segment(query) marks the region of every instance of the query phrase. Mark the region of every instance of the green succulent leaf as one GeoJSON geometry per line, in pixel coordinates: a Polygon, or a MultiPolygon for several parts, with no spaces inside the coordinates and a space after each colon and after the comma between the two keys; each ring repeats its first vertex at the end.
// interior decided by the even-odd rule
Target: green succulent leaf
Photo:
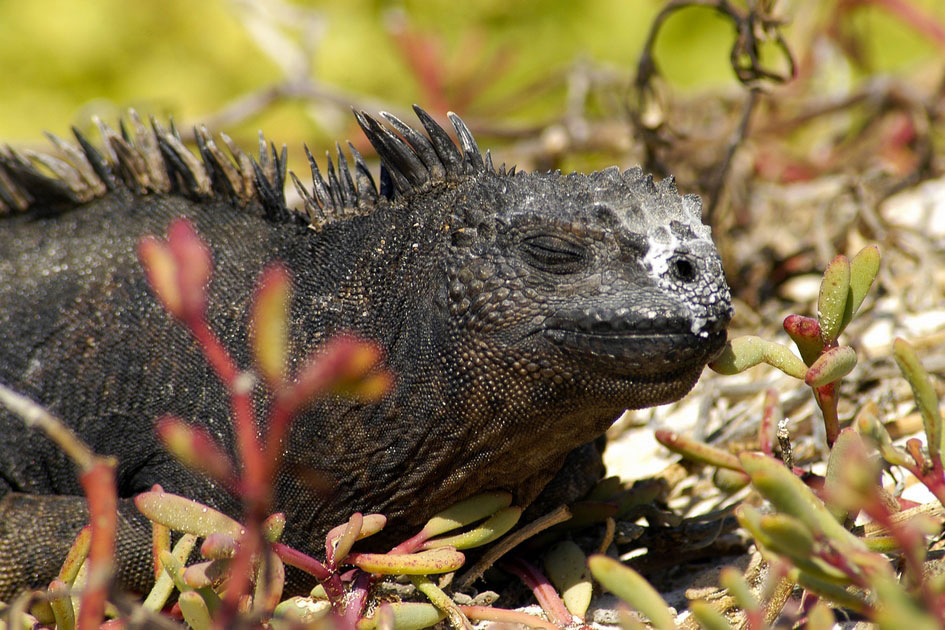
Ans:
{"type": "MultiPolygon", "coordinates": [[[[162,609],[173,591],[174,583],[167,571],[163,571],[156,580],[154,586],[142,604],[144,609],[156,612],[162,609]]],[[[177,542],[170,554],[177,561],[178,567],[186,560],[196,545],[197,537],[192,534],[185,534],[177,542]]]]}
{"type": "Polygon", "coordinates": [[[278,619],[285,619],[291,623],[304,624],[314,624],[319,620],[326,616],[331,610],[331,604],[327,601],[313,601],[306,597],[298,596],[294,596],[280,602],[273,611],[273,616],[278,619]]]}
{"type": "Polygon", "coordinates": [[[356,511],[349,519],[348,523],[342,528],[336,528],[332,530],[326,538],[329,544],[327,561],[333,566],[336,566],[344,561],[358,537],[363,527],[363,515],[356,511]]]}
{"type": "Polygon", "coordinates": [[[786,347],[780,344],[766,340],[756,336],[743,336],[730,341],[717,359],[709,364],[710,368],[721,374],[727,375],[736,374],[761,363],[766,363],[793,377],[804,380],[807,370],[807,365],[786,347]]]}
{"type": "Polygon", "coordinates": [[[172,553],[165,551],[161,553],[161,562],[164,568],[166,574],[170,577],[173,582],[175,587],[182,593],[194,590],[185,582],[183,574],[184,571],[182,561],[177,559],[172,553]]]}
{"type": "Polygon", "coordinates": [[[712,479],[713,484],[721,491],[730,495],[742,489],[750,483],[750,479],[745,473],[724,468],[720,468],[714,471],[712,479]]]}
{"type": "Polygon", "coordinates": [[[213,626],[209,610],[202,596],[195,591],[190,591],[186,592],[182,592],[178,599],[179,605],[183,616],[188,625],[194,630],[210,630],[213,626]]]}
{"type": "Polygon", "coordinates": [[[588,558],[588,565],[593,576],[602,586],[635,609],[647,616],[657,630],[675,630],[675,622],[667,604],[655,589],[641,576],[637,572],[608,556],[601,554],[594,554],[588,558]]]}
{"type": "Polygon", "coordinates": [[[55,579],[50,583],[49,590],[50,597],[49,602],[55,621],[57,630],[74,630],[76,622],[75,611],[69,592],[69,585],[60,579],[55,579]]]}
{"type": "Polygon", "coordinates": [[[501,509],[510,506],[513,496],[507,492],[496,491],[480,494],[460,502],[440,512],[428,521],[422,531],[429,537],[437,536],[446,532],[462,527],[489,516],[501,509]]]}
{"type": "Polygon", "coordinates": [[[262,526],[264,538],[269,542],[279,542],[285,527],[286,521],[284,513],[279,512],[271,515],[263,522],[262,526]]]}
{"type": "Polygon", "coordinates": [[[347,559],[347,563],[352,564],[369,573],[403,575],[426,575],[454,571],[462,566],[465,561],[464,555],[452,548],[446,547],[434,549],[413,554],[386,554],[350,553],[347,559]]]}
{"type": "Polygon", "coordinates": [[[857,511],[859,506],[863,505],[863,500],[852,486],[853,477],[858,477],[854,485],[858,488],[864,483],[872,485],[874,471],[865,455],[864,446],[858,433],[849,428],[841,431],[830,452],[825,477],[824,492],[830,502],[828,508],[837,520],[841,523],[845,521],[849,513],[857,511]]]}
{"type": "Polygon", "coordinates": [[[913,394],[923,420],[930,455],[933,461],[941,462],[941,455],[945,447],[945,433],[942,428],[942,418],[939,408],[939,401],[928,374],[918,359],[914,349],[907,341],[898,338],[894,341],[893,348],[895,357],[900,369],[912,388],[913,394]]]}
{"type": "Polygon", "coordinates": [[[850,263],[846,256],[838,255],[828,265],[823,276],[818,303],[818,317],[823,341],[825,346],[830,346],[835,342],[843,326],[844,315],[850,296],[850,263]]]}
{"type": "Polygon", "coordinates": [[[855,417],[851,426],[861,435],[868,438],[874,442],[884,460],[891,464],[901,466],[907,466],[914,463],[906,451],[894,445],[891,437],[880,420],[878,407],[874,401],[867,401],[855,417]]]}
{"type": "Polygon", "coordinates": [[[841,324],[840,332],[846,327],[856,314],[874,281],[880,267],[880,252],[878,246],[870,245],[859,251],[850,261],[850,294],[841,324]]]}
{"type": "Polygon", "coordinates": [[[770,541],[772,550],[793,559],[810,557],[814,552],[814,537],[801,521],[789,515],[777,513],[778,514],[762,515],[759,524],[770,541]]]}
{"type": "Polygon", "coordinates": [[[817,537],[825,535],[840,552],[846,549],[864,549],[863,543],[844,528],[807,486],[778,460],[756,453],[741,453],[740,460],[744,469],[752,479],[752,483],[762,496],[769,501],[780,511],[798,519],[817,537]]]}
{"type": "Polygon", "coordinates": [[[789,577],[801,586],[817,594],[839,607],[847,608],[862,615],[867,615],[871,608],[866,601],[843,586],[820,579],[806,572],[795,569],[789,573],[789,577]]]}
{"type": "MultiPolygon", "coordinates": [[[[401,630],[419,630],[433,626],[445,618],[446,614],[431,604],[412,602],[396,602],[383,605],[391,612],[391,627],[401,630]]],[[[381,606],[373,616],[360,619],[357,624],[357,630],[374,630],[379,627],[378,620],[381,606]]]]}
{"type": "Polygon", "coordinates": [[[415,575],[410,578],[416,588],[426,596],[434,606],[445,613],[450,620],[450,624],[453,628],[462,629],[471,629],[471,625],[466,617],[453,600],[441,589],[426,576],[415,575]]]}
{"type": "Polygon", "coordinates": [[[469,531],[451,536],[428,540],[423,546],[423,550],[446,546],[450,546],[460,550],[472,548],[487,544],[497,539],[512,529],[518,521],[522,513],[522,508],[517,506],[510,506],[501,509],[485,521],[469,531]]]}
{"type": "Polygon", "coordinates": [[[761,604],[752,592],[741,571],[732,566],[722,568],[719,581],[721,586],[725,588],[743,610],[750,612],[761,611],[761,604]]]}
{"type": "Polygon", "coordinates": [[[136,495],[134,501],[137,507],[148,519],[162,524],[174,530],[205,537],[215,533],[222,533],[238,539],[244,531],[239,523],[219,511],[184,497],[165,492],[148,491],[136,495]]]}
{"type": "Polygon", "coordinates": [[[570,613],[583,619],[590,604],[593,590],[593,586],[588,570],[587,557],[578,545],[571,541],[566,540],[557,544],[548,551],[544,559],[544,566],[547,573],[552,582],[561,594],[561,598],[570,613]]]}
{"type": "Polygon", "coordinates": [[[840,346],[831,348],[822,353],[809,368],[805,377],[806,384],[812,387],[822,387],[838,380],[849,373],[856,367],[857,357],[855,350],[848,346],[840,346]]]}
{"type": "Polygon", "coordinates": [[[77,535],[59,572],[58,579],[70,586],[74,583],[77,575],[88,554],[91,541],[91,526],[85,526],[77,535]]]}
{"type": "Polygon", "coordinates": [[[703,600],[694,600],[689,605],[689,609],[704,630],[733,630],[733,626],[728,621],[722,613],[709,603],[703,600]]]}

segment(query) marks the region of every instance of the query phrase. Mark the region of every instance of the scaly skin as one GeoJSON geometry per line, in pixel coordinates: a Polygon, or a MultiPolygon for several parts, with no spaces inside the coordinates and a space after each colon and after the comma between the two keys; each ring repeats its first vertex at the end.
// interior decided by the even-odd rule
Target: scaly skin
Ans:
{"type": "MultiPolygon", "coordinates": [[[[139,124],[131,141],[107,131],[105,157],[88,147],[72,153],[55,178],[46,178],[21,155],[0,156],[0,201],[10,212],[0,223],[0,381],[38,401],[69,424],[95,451],[118,457],[121,528],[119,544],[120,582],[141,591],[149,584],[149,526],[135,511],[130,499],[155,483],[239,517],[239,505],[225,490],[185,468],[163,450],[153,435],[153,420],[169,412],[203,425],[233,451],[226,395],[188,335],[153,300],[136,259],[136,243],[143,234],[163,233],[172,217],[188,216],[211,246],[217,267],[210,291],[210,322],[241,364],[248,367],[246,312],[255,279],[268,261],[283,260],[294,278],[291,341],[299,359],[335,332],[349,330],[381,342],[397,385],[378,405],[332,398],[306,409],[293,426],[277,485],[276,509],[286,513],[285,542],[317,556],[323,532],[357,510],[388,515],[387,541],[408,535],[437,510],[483,490],[509,489],[520,504],[529,504],[560,470],[566,454],[599,437],[623,410],[667,403],[686,394],[723,343],[732,307],[719,260],[695,196],[679,197],[671,181],[657,183],[637,169],[620,173],[616,168],[593,174],[510,173],[481,154],[459,118],[453,118],[462,151],[420,110],[427,136],[388,116],[401,138],[362,113],[358,118],[383,161],[380,191],[357,154],[353,176],[345,162],[303,193],[308,219],[284,207],[282,160],[273,154],[254,169],[241,153],[230,162],[207,136],[201,136],[201,159],[189,158],[171,133],[139,124]],[[311,488],[312,472],[331,489],[326,493],[311,488]]],[[[87,515],[73,467],[48,440],[0,410],[0,599],[24,587],[47,585],[87,515]]],[[[591,481],[571,473],[573,483],[554,499],[569,499],[591,481]]]]}

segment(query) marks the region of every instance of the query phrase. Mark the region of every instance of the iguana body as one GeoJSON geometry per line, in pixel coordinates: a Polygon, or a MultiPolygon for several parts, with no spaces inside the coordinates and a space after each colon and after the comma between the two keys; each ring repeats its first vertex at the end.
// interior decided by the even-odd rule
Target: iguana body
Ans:
{"type": "MultiPolygon", "coordinates": [[[[247,307],[258,272],[270,261],[283,260],[294,278],[291,343],[299,359],[337,331],[352,331],[381,343],[397,384],[379,404],[331,398],[306,410],[293,427],[277,489],[276,509],[287,513],[286,543],[318,555],[323,532],[356,511],[385,513],[393,534],[409,534],[435,511],[485,489],[508,489],[521,504],[531,502],[558,470],[568,452],[600,436],[623,409],[671,402],[689,391],[705,364],[723,345],[731,306],[717,253],[701,220],[698,198],[679,196],[670,180],[657,184],[638,170],[577,174],[507,172],[482,156],[461,120],[453,118],[462,151],[420,110],[426,136],[389,117],[400,136],[361,114],[359,121],[383,160],[380,191],[357,154],[353,177],[345,163],[315,176],[312,194],[301,189],[309,217],[287,210],[283,195],[284,157],[262,155],[256,167],[241,153],[227,159],[204,133],[200,135],[201,157],[196,159],[170,131],[137,123],[134,135],[105,130],[105,151],[97,152],[80,137],[81,149],[61,149],[68,163],[10,152],[0,158],[0,200],[11,212],[0,220],[0,381],[38,401],[69,424],[96,452],[117,455],[121,521],[119,548],[121,582],[142,589],[148,581],[149,528],[131,504],[131,497],[156,483],[239,517],[239,505],[227,492],[176,462],[153,437],[153,419],[170,412],[206,427],[226,445],[233,445],[226,394],[186,331],[170,318],[151,295],[136,257],[137,241],[145,234],[162,234],[173,217],[188,216],[212,248],[216,269],[210,289],[209,322],[247,368],[247,307]],[[328,493],[312,490],[305,470],[330,483],[328,493]],[[57,173],[49,178],[34,167],[39,159],[57,173]]],[[[50,441],[0,409],[0,599],[22,587],[48,584],[86,514],[74,467],[50,441]]]]}

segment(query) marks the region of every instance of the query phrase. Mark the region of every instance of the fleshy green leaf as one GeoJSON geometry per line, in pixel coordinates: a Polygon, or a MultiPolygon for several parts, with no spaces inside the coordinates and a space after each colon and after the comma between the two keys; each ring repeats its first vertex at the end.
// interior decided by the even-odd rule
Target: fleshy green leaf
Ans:
{"type": "MultiPolygon", "coordinates": [[[[860,474],[868,476],[873,472],[864,455],[864,448],[860,436],[851,429],[847,428],[840,432],[829,454],[824,484],[824,494],[831,503],[827,507],[840,523],[845,521],[850,511],[855,511],[862,502],[849,497],[849,484],[851,474],[860,474]],[[868,467],[864,470],[860,469],[863,465],[868,467]]],[[[873,481],[869,477],[865,480],[869,483],[873,481]]]]}
{"type": "Polygon", "coordinates": [[[689,603],[690,611],[699,623],[701,627],[707,630],[732,630],[733,626],[728,622],[724,615],[709,603],[702,600],[695,600],[689,603]]]}
{"type": "Polygon", "coordinates": [[[928,374],[918,359],[914,349],[907,341],[898,338],[894,341],[893,348],[895,357],[900,369],[911,387],[923,421],[930,455],[933,461],[941,461],[941,455],[945,447],[945,433],[942,428],[942,419],[937,395],[933,387],[928,374]]]}
{"type": "Polygon", "coordinates": [[[720,585],[726,589],[735,600],[739,607],[748,612],[761,612],[761,604],[752,592],[742,573],[737,569],[731,566],[723,568],[720,573],[720,585]]]}
{"type": "Polygon", "coordinates": [[[209,610],[204,600],[198,592],[194,591],[187,591],[180,594],[178,601],[183,617],[189,626],[194,630],[210,630],[213,624],[212,623],[209,610]]]}
{"type": "Polygon", "coordinates": [[[49,602],[56,624],[56,630],[74,630],[76,621],[75,612],[69,592],[69,587],[64,581],[55,578],[50,584],[49,589],[50,598],[49,602]]]}
{"type": "Polygon", "coordinates": [[[221,533],[237,538],[242,535],[243,529],[240,524],[225,514],[192,500],[166,492],[148,491],[135,496],[135,505],[148,519],[165,525],[174,530],[193,534],[203,537],[216,533],[221,533]]]}
{"type": "MultiPolygon", "coordinates": [[[[158,611],[163,608],[174,588],[174,583],[168,572],[164,571],[157,579],[154,586],[141,606],[150,611],[158,611]]],[[[179,565],[186,561],[196,544],[197,537],[191,534],[186,534],[178,540],[171,553],[179,565]]]]}
{"type": "Polygon", "coordinates": [[[70,586],[74,583],[79,570],[87,555],[89,550],[91,539],[91,526],[85,526],[78,534],[75,539],[59,572],[58,579],[70,586]]]}
{"type": "Polygon", "coordinates": [[[850,295],[850,262],[844,255],[838,255],[828,265],[824,273],[818,304],[818,318],[825,347],[833,344],[841,331],[844,318],[844,314],[850,295]]]}
{"type": "Polygon", "coordinates": [[[675,622],[667,604],[653,587],[635,571],[614,559],[602,554],[596,554],[589,557],[588,565],[593,576],[602,586],[635,609],[647,616],[657,630],[675,630],[675,622]]]}
{"type": "MultiPolygon", "coordinates": [[[[431,604],[412,602],[396,602],[383,605],[390,610],[392,619],[392,627],[398,630],[419,630],[433,626],[446,617],[445,613],[431,604]]],[[[373,616],[360,619],[357,624],[357,630],[375,630],[378,626],[379,607],[373,616]]]]}
{"type": "Polygon", "coordinates": [[[841,346],[828,349],[810,366],[805,377],[806,384],[812,387],[821,387],[838,380],[852,371],[857,364],[857,356],[855,350],[848,346],[841,346]]]}
{"type": "Polygon", "coordinates": [[[867,401],[855,417],[852,424],[853,428],[861,435],[874,441],[882,457],[890,464],[901,466],[908,466],[914,462],[904,450],[894,445],[891,437],[879,419],[879,408],[874,401],[867,401]]]}
{"type": "Polygon", "coordinates": [[[710,368],[721,374],[736,374],[763,362],[773,366],[791,376],[803,380],[807,371],[807,365],[783,345],[765,340],[756,336],[743,336],[730,341],[717,359],[709,364],[710,368]]]}
{"type": "Polygon", "coordinates": [[[511,504],[512,497],[510,493],[497,491],[480,494],[460,502],[440,512],[429,520],[423,528],[423,532],[429,537],[436,536],[455,529],[462,527],[489,516],[511,504]]]}
{"type": "Polygon", "coordinates": [[[557,544],[548,551],[544,559],[544,567],[550,579],[561,594],[561,597],[570,613],[583,619],[587,611],[592,597],[593,585],[588,571],[587,558],[582,550],[574,542],[566,540],[557,544]]]}
{"type": "Polygon", "coordinates": [[[469,621],[453,600],[426,576],[420,575],[411,576],[411,580],[417,589],[421,592],[440,610],[445,612],[450,621],[450,625],[454,628],[460,629],[465,628],[471,628],[469,621]]]}
{"type": "Polygon", "coordinates": [[[836,520],[823,503],[798,477],[784,467],[779,460],[756,453],[742,453],[739,458],[745,471],[749,474],[756,489],[780,511],[799,519],[815,536],[826,535],[839,550],[850,549],[864,550],[863,543],[849,532],[836,520]]]}
{"type": "Polygon", "coordinates": [[[861,250],[850,260],[850,294],[841,326],[841,332],[849,324],[864,300],[878,272],[880,264],[880,252],[878,246],[870,245],[861,250]]]}
{"type": "Polygon", "coordinates": [[[499,538],[511,529],[518,521],[522,512],[522,508],[517,506],[511,506],[499,510],[488,519],[479,525],[468,531],[451,536],[429,540],[423,545],[422,549],[429,549],[438,547],[449,546],[459,550],[473,548],[487,544],[499,538]]]}
{"type": "Polygon", "coordinates": [[[448,572],[453,571],[461,567],[465,561],[464,555],[452,548],[444,547],[412,554],[384,554],[350,553],[346,563],[354,565],[368,573],[404,575],[423,575],[448,572]]]}

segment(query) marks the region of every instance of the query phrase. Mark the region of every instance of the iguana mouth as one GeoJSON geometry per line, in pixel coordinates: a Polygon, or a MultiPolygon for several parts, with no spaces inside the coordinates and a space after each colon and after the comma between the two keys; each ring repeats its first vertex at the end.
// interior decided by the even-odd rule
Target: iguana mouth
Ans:
{"type": "Polygon", "coordinates": [[[542,332],[544,337],[558,346],[568,350],[600,359],[624,361],[627,368],[635,367],[663,371],[673,371],[697,364],[703,365],[716,356],[724,345],[727,337],[726,330],[707,332],[703,335],[694,335],[690,332],[659,332],[629,331],[591,332],[560,328],[545,328],[542,332]]]}
{"type": "Polygon", "coordinates": [[[606,371],[625,372],[636,374],[658,373],[663,375],[690,370],[695,367],[704,365],[718,354],[725,345],[728,317],[710,318],[696,324],[688,316],[662,315],[654,311],[640,313],[624,307],[613,309],[584,309],[568,312],[559,312],[547,318],[540,332],[543,337],[565,351],[585,358],[593,362],[604,362],[606,371]]]}

